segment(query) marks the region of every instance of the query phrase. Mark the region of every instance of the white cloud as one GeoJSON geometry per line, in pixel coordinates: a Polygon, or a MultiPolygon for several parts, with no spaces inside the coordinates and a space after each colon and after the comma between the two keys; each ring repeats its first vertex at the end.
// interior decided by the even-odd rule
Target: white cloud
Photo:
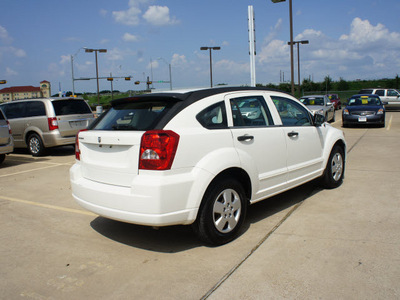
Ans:
{"type": "Polygon", "coordinates": [[[173,54],[172,60],[171,61],[171,65],[175,67],[180,68],[184,67],[187,63],[187,60],[185,55],[173,54]]]}
{"type": "Polygon", "coordinates": [[[6,67],[6,76],[14,76],[18,75],[18,72],[15,71],[8,67],[6,67]]]}
{"type": "Polygon", "coordinates": [[[167,6],[150,6],[146,12],[143,16],[144,19],[149,23],[153,25],[160,26],[167,25],[171,25],[179,23],[176,19],[175,17],[170,18],[170,14],[169,9],[167,6]]]}
{"type": "Polygon", "coordinates": [[[134,42],[138,41],[138,36],[128,33],[125,33],[122,38],[124,41],[129,42],[134,42]]]}
{"type": "Polygon", "coordinates": [[[134,25],[138,25],[140,21],[140,15],[142,11],[138,8],[134,6],[131,6],[128,10],[124,11],[114,11],[113,10],[112,15],[117,23],[121,23],[121,24],[133,26],[134,25]]]}
{"type": "Polygon", "coordinates": [[[9,37],[8,32],[5,27],[4,27],[0,25],[0,41],[2,41],[6,43],[9,43],[13,40],[9,37]]]}
{"type": "MultiPolygon", "coordinates": [[[[341,77],[351,80],[355,78],[369,78],[386,77],[391,76],[397,73],[400,66],[400,58],[398,54],[400,51],[400,32],[390,32],[383,24],[372,25],[368,20],[364,20],[356,18],[352,21],[349,32],[337,39],[326,36],[323,32],[313,29],[306,29],[295,37],[295,40],[309,40],[309,44],[300,46],[301,72],[302,77],[306,77],[312,73],[316,81],[322,80],[328,73],[335,81],[341,77]]],[[[279,69],[289,73],[290,65],[290,49],[285,41],[264,39],[265,41],[257,55],[258,70],[262,73],[266,69],[275,74],[279,74],[279,69]]],[[[294,53],[295,68],[297,73],[297,44],[294,53]]],[[[274,35],[270,32],[269,37],[274,35]]],[[[275,31],[274,27],[271,31],[275,31]]],[[[258,76],[257,79],[262,78],[258,76]]]]}

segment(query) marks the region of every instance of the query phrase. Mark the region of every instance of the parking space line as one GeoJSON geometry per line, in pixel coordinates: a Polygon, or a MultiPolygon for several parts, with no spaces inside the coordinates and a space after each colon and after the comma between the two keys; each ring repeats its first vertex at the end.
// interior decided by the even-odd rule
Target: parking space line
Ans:
{"type": "Polygon", "coordinates": [[[53,205],[45,204],[37,202],[26,200],[20,199],[4,196],[0,196],[0,199],[9,201],[14,202],[26,204],[35,206],[47,208],[67,212],[78,214],[93,216],[97,216],[97,215],[88,211],[86,211],[75,209],[67,208],[53,205]]]}
{"type": "Polygon", "coordinates": [[[35,171],[40,170],[51,168],[59,166],[62,166],[66,164],[55,164],[53,165],[47,166],[39,168],[31,169],[23,171],[1,175],[0,174],[0,178],[4,177],[15,176],[13,175],[18,175],[35,171]]]}
{"type": "Polygon", "coordinates": [[[386,128],[387,131],[390,130],[392,123],[393,115],[391,115],[388,125],[386,128]]]}

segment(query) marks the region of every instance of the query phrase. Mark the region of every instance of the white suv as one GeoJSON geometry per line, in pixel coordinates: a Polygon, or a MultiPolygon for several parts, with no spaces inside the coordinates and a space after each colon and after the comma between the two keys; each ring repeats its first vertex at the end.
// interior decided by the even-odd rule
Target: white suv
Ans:
{"type": "Polygon", "coordinates": [[[357,94],[374,94],[378,95],[385,106],[386,107],[392,107],[396,106],[396,107],[400,105],[400,93],[398,90],[394,89],[385,89],[379,88],[375,89],[371,88],[372,89],[363,89],[357,94]]]}
{"type": "Polygon", "coordinates": [[[113,101],[110,109],[93,123],[89,130],[80,132],[77,138],[76,151],[76,162],[70,170],[70,176],[73,196],[81,206],[104,217],[131,223],[153,226],[163,226],[181,224],[192,224],[195,231],[203,241],[213,244],[224,244],[235,238],[245,217],[248,205],[267,198],[314,179],[322,178],[327,188],[334,188],[342,183],[345,166],[346,144],[342,131],[324,122],[324,116],[317,114],[313,115],[307,108],[292,96],[282,92],[267,89],[246,87],[226,87],[178,93],[157,93],[113,101]]]}

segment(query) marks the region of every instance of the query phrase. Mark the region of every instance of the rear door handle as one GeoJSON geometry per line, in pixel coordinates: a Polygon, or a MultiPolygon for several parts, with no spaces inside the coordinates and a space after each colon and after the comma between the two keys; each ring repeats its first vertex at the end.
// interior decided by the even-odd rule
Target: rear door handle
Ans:
{"type": "Polygon", "coordinates": [[[293,132],[289,132],[287,135],[290,137],[296,137],[300,134],[297,132],[291,131],[293,132]]]}
{"type": "Polygon", "coordinates": [[[237,137],[238,142],[239,141],[243,141],[252,140],[254,139],[254,136],[248,135],[245,135],[237,137]]]}

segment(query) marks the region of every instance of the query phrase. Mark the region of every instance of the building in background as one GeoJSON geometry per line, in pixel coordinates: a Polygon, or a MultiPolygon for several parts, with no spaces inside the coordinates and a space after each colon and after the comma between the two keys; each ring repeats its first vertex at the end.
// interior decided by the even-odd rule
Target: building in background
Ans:
{"type": "Polygon", "coordinates": [[[51,87],[50,82],[45,80],[40,82],[40,87],[28,86],[22,86],[10,87],[4,88],[0,90],[0,102],[8,102],[16,100],[24,99],[39,98],[43,98],[50,97],[51,93],[51,87]]]}

